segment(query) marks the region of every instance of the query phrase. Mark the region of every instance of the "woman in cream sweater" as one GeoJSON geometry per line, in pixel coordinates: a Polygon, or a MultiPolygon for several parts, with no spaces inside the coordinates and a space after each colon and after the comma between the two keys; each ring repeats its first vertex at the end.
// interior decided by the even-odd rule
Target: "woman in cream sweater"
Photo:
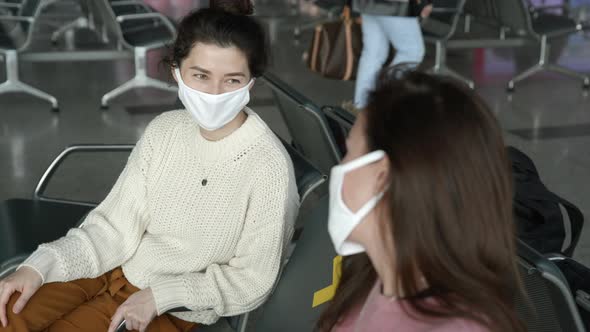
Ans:
{"type": "Polygon", "coordinates": [[[254,79],[262,74],[267,64],[267,44],[262,27],[249,16],[253,8],[248,1],[232,1],[232,6],[198,10],[182,20],[170,59],[173,76],[179,84],[179,96],[187,110],[167,112],[151,122],[132,153],[122,174],[105,200],[89,214],[82,227],[70,230],[66,236],[54,242],[41,245],[12,275],[0,282],[0,331],[113,331],[124,318],[129,330],[152,331],[187,331],[199,324],[212,324],[222,316],[236,315],[252,310],[264,302],[277,278],[285,248],[290,240],[299,202],[291,160],[281,143],[258,115],[246,107],[254,79]],[[166,314],[170,309],[186,306],[191,312],[166,314]]]}

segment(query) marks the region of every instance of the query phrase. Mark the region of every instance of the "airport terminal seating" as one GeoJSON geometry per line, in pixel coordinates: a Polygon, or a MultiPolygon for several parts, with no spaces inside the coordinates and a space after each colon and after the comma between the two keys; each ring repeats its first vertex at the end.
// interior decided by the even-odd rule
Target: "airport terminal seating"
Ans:
{"type": "Polygon", "coordinates": [[[23,0],[20,2],[14,1],[4,2],[0,2],[0,54],[4,59],[6,70],[6,81],[0,84],[0,94],[7,93],[25,93],[47,101],[51,104],[51,109],[55,112],[59,111],[58,100],[53,96],[21,81],[19,75],[19,64],[18,57],[19,53],[28,50],[32,43],[33,38],[33,34],[39,21],[38,19],[42,9],[42,0],[23,0]]]}
{"type": "Polygon", "coordinates": [[[520,317],[526,324],[529,332],[545,331],[560,332],[582,332],[586,331],[583,324],[573,295],[566,279],[560,270],[549,258],[542,255],[527,245],[523,241],[517,240],[518,264],[522,279],[526,296],[517,296],[516,301],[516,307],[520,317]]]}
{"type": "Polygon", "coordinates": [[[515,84],[541,71],[550,71],[562,74],[571,77],[579,79],[582,83],[582,87],[586,89],[590,88],[590,79],[588,75],[579,73],[554,63],[550,62],[549,58],[551,47],[551,42],[558,38],[564,38],[572,34],[580,32],[583,27],[573,19],[564,14],[555,14],[552,7],[546,8],[533,6],[529,1],[497,0],[496,5],[498,9],[498,16],[501,24],[511,32],[534,43],[539,46],[538,63],[514,77],[508,83],[507,89],[511,91],[515,89],[515,84]]]}
{"type": "MultiPolygon", "coordinates": [[[[64,150],[51,164],[43,175],[36,188],[32,199],[10,199],[0,203],[0,278],[12,273],[18,266],[39,244],[57,239],[65,234],[67,230],[80,224],[87,213],[96,206],[97,202],[86,202],[46,197],[45,191],[52,177],[68,156],[78,153],[106,153],[118,151],[131,151],[134,145],[72,145],[64,150]]],[[[326,180],[326,176],[319,171],[304,157],[288,144],[284,144],[294,164],[295,173],[298,192],[302,203],[326,180]]],[[[229,318],[229,324],[237,331],[241,331],[246,325],[248,314],[229,318]]],[[[295,244],[288,249],[292,252],[295,244]]]]}
{"type": "Polygon", "coordinates": [[[272,90],[273,95],[278,108],[282,115],[292,138],[292,145],[305,156],[323,173],[329,175],[331,167],[339,163],[342,157],[335,138],[327,120],[320,108],[312,101],[276,76],[271,73],[267,73],[262,76],[262,81],[268,85],[272,90]]]}
{"type": "Polygon", "coordinates": [[[584,88],[590,87],[590,81],[587,75],[579,73],[556,64],[552,64],[549,59],[551,43],[554,39],[566,37],[582,30],[583,26],[563,13],[555,13],[555,6],[546,7],[540,6],[534,6],[527,0],[486,0],[467,2],[469,6],[465,7],[465,0],[434,0],[434,10],[432,16],[423,23],[424,40],[435,45],[435,64],[431,71],[452,76],[473,87],[473,81],[449,69],[446,65],[446,58],[447,50],[487,48],[509,48],[518,49],[536,44],[539,48],[538,60],[537,64],[514,77],[507,83],[507,91],[513,92],[516,84],[538,72],[546,70],[555,72],[580,79],[584,88]]]}
{"type": "Polygon", "coordinates": [[[173,43],[176,36],[176,28],[174,24],[169,18],[147,6],[143,6],[131,1],[126,3],[116,2],[111,2],[107,0],[96,0],[91,2],[93,9],[99,16],[100,29],[109,35],[114,36],[118,43],[119,48],[134,52],[135,76],[130,80],[104,95],[101,99],[101,108],[107,109],[111,100],[133,89],[140,88],[152,88],[172,92],[177,92],[177,85],[164,82],[147,76],[147,52],[173,43]]]}

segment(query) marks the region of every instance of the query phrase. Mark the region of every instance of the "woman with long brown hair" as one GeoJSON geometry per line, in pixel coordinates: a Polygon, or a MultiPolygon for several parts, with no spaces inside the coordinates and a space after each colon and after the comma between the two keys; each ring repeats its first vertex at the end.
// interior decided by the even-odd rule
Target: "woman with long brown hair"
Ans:
{"type": "Polygon", "coordinates": [[[329,231],[337,252],[344,256],[341,279],[334,299],[321,317],[317,326],[320,331],[449,331],[484,331],[503,332],[524,331],[513,308],[513,296],[520,290],[513,231],[511,177],[500,128],[493,115],[482,101],[469,90],[449,80],[412,71],[400,80],[382,79],[370,96],[368,106],[359,116],[347,140],[348,151],[341,165],[334,167],[331,177],[329,231]]]}

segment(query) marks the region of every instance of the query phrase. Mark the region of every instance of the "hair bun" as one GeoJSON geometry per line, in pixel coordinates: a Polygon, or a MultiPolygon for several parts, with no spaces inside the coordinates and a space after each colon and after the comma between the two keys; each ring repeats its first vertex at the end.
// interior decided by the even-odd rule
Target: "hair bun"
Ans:
{"type": "Polygon", "coordinates": [[[222,10],[231,13],[235,15],[252,15],[254,11],[254,6],[250,0],[210,0],[210,8],[222,10]]]}

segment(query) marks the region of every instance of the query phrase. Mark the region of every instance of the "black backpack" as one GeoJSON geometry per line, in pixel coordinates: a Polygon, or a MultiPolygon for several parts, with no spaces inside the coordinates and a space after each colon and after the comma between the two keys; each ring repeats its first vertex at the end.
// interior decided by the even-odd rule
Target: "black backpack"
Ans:
{"type": "Polygon", "coordinates": [[[519,238],[538,251],[543,254],[550,253],[561,253],[566,256],[571,257],[579,239],[584,221],[583,214],[576,206],[548,190],[541,180],[534,164],[528,156],[514,147],[507,147],[508,156],[512,163],[512,167],[514,183],[514,209],[517,234],[519,238]],[[566,238],[566,224],[560,206],[564,207],[568,214],[571,233],[571,240],[563,250],[566,238]]]}

